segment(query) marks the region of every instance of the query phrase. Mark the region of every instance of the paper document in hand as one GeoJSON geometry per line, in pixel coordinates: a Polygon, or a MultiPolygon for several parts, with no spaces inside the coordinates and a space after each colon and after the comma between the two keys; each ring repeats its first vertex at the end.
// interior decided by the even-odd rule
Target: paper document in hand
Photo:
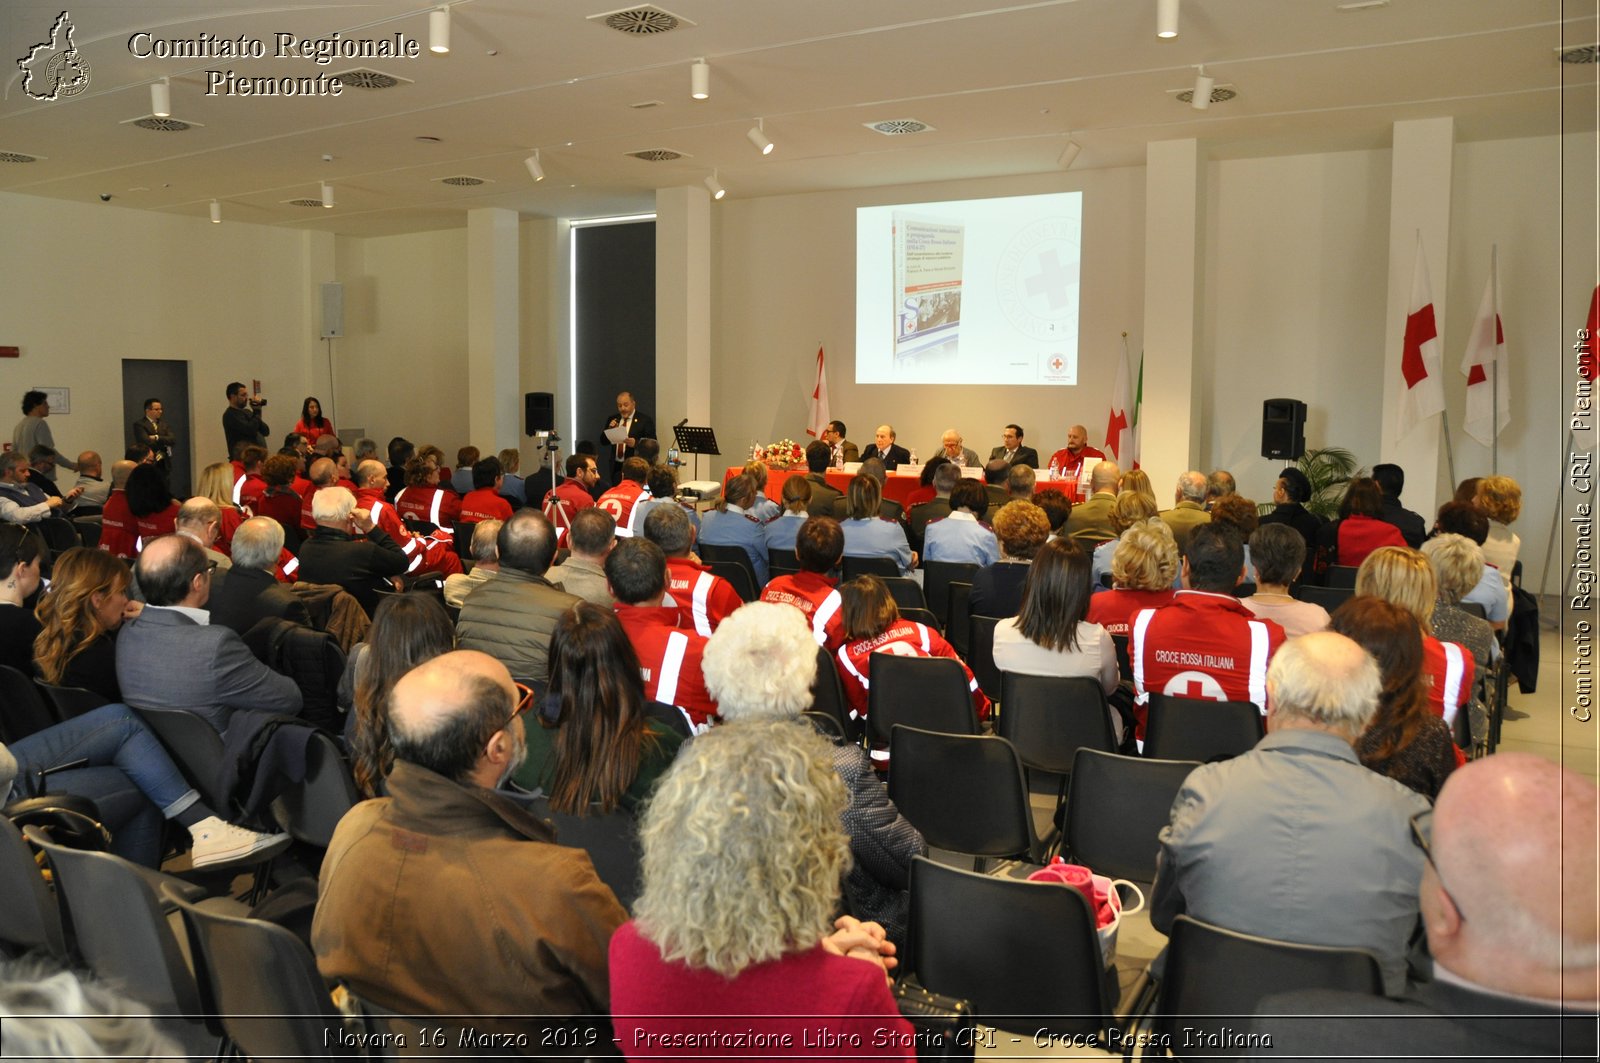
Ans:
{"type": "Polygon", "coordinates": [[[605,429],[605,436],[608,442],[618,445],[624,444],[628,437],[630,429],[624,425],[605,429]]]}
{"type": "Polygon", "coordinates": [[[904,355],[946,342],[952,351],[956,348],[961,311],[964,227],[960,222],[894,212],[893,221],[895,356],[904,355]]]}

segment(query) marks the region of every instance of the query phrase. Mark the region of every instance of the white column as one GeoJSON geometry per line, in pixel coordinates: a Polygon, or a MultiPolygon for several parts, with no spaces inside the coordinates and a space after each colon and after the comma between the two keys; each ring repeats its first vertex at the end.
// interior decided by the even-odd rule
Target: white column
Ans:
{"type": "MultiPolygon", "coordinates": [[[[1399,408],[1406,389],[1401,370],[1405,324],[1408,312],[1419,230],[1422,238],[1432,290],[1435,319],[1442,348],[1445,332],[1453,152],[1453,118],[1448,117],[1396,122],[1393,127],[1388,291],[1379,461],[1399,464],[1406,472],[1405,505],[1424,515],[1437,511],[1438,482],[1443,470],[1442,420],[1436,416],[1417,425],[1402,438],[1399,434],[1399,408]]],[[[1450,355],[1443,352],[1443,372],[1452,373],[1450,355]]]]}
{"type": "Polygon", "coordinates": [[[468,437],[487,453],[521,444],[521,432],[519,254],[518,213],[497,207],[468,211],[468,437]]]}
{"type": "Polygon", "coordinates": [[[697,185],[659,189],[656,195],[656,421],[664,449],[671,445],[671,427],[687,416],[691,425],[710,424],[710,379],[711,201],[707,190],[697,185]]]}
{"type": "MultiPolygon", "coordinates": [[[[1175,482],[1177,473],[1191,468],[1200,452],[1198,402],[1194,385],[1198,325],[1199,239],[1201,223],[1202,166],[1196,139],[1152,142],[1147,147],[1145,219],[1144,356],[1143,405],[1139,415],[1141,466],[1175,482]]],[[[1157,500],[1170,506],[1172,483],[1154,482],[1157,500]]],[[[1138,367],[1131,369],[1136,383],[1138,367]]]]}

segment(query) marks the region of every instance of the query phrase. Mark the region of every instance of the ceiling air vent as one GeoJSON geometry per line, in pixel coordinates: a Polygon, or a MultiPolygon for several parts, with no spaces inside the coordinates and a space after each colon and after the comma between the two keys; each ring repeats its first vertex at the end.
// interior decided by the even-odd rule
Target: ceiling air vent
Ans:
{"type": "Polygon", "coordinates": [[[1576,65],[1589,65],[1600,63],[1600,45],[1591,44],[1559,50],[1559,59],[1561,63],[1576,65]]]}
{"type": "Polygon", "coordinates": [[[137,127],[149,130],[163,132],[176,132],[188,130],[192,128],[203,127],[200,123],[190,122],[168,117],[157,117],[152,115],[137,119],[127,120],[119,124],[131,124],[137,127]]]}
{"type": "Polygon", "coordinates": [[[931,130],[935,128],[918,120],[907,118],[901,118],[869,123],[865,123],[866,128],[890,136],[907,135],[931,130]]]}
{"type": "Polygon", "coordinates": [[[464,175],[460,175],[439,179],[442,184],[458,187],[471,187],[481,185],[485,183],[485,179],[464,175]]]}
{"type": "Polygon", "coordinates": [[[320,209],[323,207],[322,199],[302,198],[288,200],[283,202],[287,205],[302,207],[314,207],[320,209]]]}
{"type": "Polygon", "coordinates": [[[640,151],[625,153],[629,156],[652,162],[660,162],[676,160],[685,157],[683,153],[669,149],[648,149],[640,151]]]}
{"type": "Polygon", "coordinates": [[[394,88],[402,84],[413,84],[412,80],[398,77],[381,71],[362,68],[334,74],[344,86],[352,88],[374,90],[394,88]]]}
{"type": "MultiPolygon", "coordinates": [[[[1220,103],[1232,100],[1237,97],[1236,91],[1226,88],[1213,88],[1210,98],[1210,103],[1220,103]]],[[[1186,103],[1190,103],[1194,95],[1193,89],[1188,89],[1176,94],[1176,100],[1186,103]]]]}
{"type": "Polygon", "coordinates": [[[642,36],[661,34],[683,27],[697,25],[692,21],[674,14],[652,4],[644,4],[612,12],[588,16],[588,20],[601,22],[610,28],[629,35],[642,36]]]}
{"type": "Polygon", "coordinates": [[[6,151],[0,151],[0,162],[9,163],[31,163],[37,161],[38,157],[26,154],[6,151]]]}

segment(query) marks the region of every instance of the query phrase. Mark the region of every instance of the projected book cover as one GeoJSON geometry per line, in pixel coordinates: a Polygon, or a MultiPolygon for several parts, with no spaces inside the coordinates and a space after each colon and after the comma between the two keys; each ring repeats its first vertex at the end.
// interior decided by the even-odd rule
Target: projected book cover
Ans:
{"type": "Polygon", "coordinates": [[[919,216],[902,212],[893,213],[894,332],[894,352],[896,359],[928,350],[936,345],[944,352],[952,355],[959,350],[959,330],[961,309],[964,226],[958,221],[919,216]]]}

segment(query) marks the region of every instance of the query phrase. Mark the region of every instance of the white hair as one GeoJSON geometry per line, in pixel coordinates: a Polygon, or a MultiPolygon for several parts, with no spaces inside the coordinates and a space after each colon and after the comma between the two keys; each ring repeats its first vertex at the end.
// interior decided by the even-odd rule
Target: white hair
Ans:
{"type": "Polygon", "coordinates": [[[330,524],[340,524],[348,520],[356,505],[355,497],[347,488],[332,486],[320,489],[314,493],[312,504],[312,516],[317,523],[330,524]]]}
{"type": "Polygon", "coordinates": [[[230,547],[232,561],[243,569],[258,570],[272,570],[276,564],[285,542],[283,527],[275,520],[265,517],[253,517],[241,523],[235,530],[230,547]]]}
{"type": "Polygon", "coordinates": [[[702,668],[707,690],[718,703],[719,714],[724,720],[793,717],[811,707],[811,688],[817,669],[817,644],[802,612],[791,605],[757,601],[741,607],[721,622],[704,649],[702,668]]]}
{"type": "Polygon", "coordinates": [[[112,1057],[127,1060],[181,1058],[178,1047],[163,1034],[143,1005],[128,999],[103,984],[81,980],[71,972],[55,969],[36,957],[0,964],[0,1023],[4,1029],[5,1058],[90,1059],[112,1057]]]}
{"type": "Polygon", "coordinates": [[[1288,641],[1273,656],[1268,670],[1267,683],[1273,714],[1285,718],[1297,718],[1347,733],[1352,739],[1362,731],[1376,711],[1382,682],[1376,662],[1359,644],[1341,634],[1325,630],[1288,641]]]}

